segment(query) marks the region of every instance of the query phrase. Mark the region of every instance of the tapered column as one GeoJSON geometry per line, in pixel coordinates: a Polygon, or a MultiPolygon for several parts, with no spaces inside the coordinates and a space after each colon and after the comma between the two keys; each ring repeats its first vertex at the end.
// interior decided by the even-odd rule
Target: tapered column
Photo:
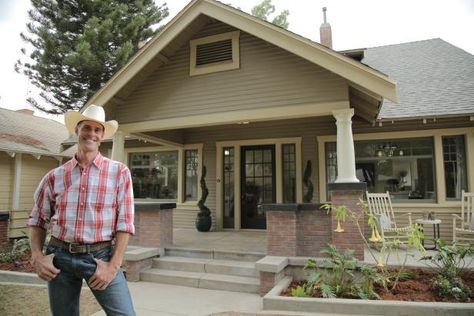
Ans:
{"type": "Polygon", "coordinates": [[[124,154],[125,135],[123,131],[118,130],[115,134],[113,138],[112,155],[111,159],[125,163],[126,163],[126,158],[124,154]]]}
{"type": "Polygon", "coordinates": [[[344,183],[359,182],[356,176],[354,145],[352,131],[352,123],[351,119],[354,114],[354,109],[345,109],[343,110],[334,110],[332,115],[336,118],[337,132],[337,168],[338,174],[335,183],[344,183]]]}

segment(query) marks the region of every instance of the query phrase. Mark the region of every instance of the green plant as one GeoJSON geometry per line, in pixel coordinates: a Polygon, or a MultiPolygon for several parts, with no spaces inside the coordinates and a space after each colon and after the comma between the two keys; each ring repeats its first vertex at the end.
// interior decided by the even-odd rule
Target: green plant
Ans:
{"type": "Polygon", "coordinates": [[[322,261],[320,266],[315,260],[310,259],[306,262],[305,269],[309,269],[314,270],[308,279],[304,287],[308,294],[317,290],[321,291],[321,295],[326,298],[341,297],[358,297],[364,299],[378,299],[379,297],[374,290],[374,283],[378,282],[379,276],[378,272],[371,267],[364,265],[355,258],[353,250],[346,250],[343,254],[333,245],[329,245],[322,253],[327,254],[329,258],[322,261]]]}
{"type": "Polygon", "coordinates": [[[308,160],[304,171],[303,182],[306,188],[306,193],[303,198],[304,203],[310,203],[312,200],[314,188],[311,180],[312,170],[312,165],[311,160],[308,160]]]}
{"type": "Polygon", "coordinates": [[[421,260],[429,261],[437,267],[437,274],[433,280],[432,283],[433,288],[440,297],[452,297],[457,300],[468,298],[471,292],[468,286],[466,286],[460,276],[463,270],[467,266],[466,257],[474,254],[474,246],[464,246],[456,245],[449,246],[441,239],[436,240],[436,245],[438,250],[435,255],[422,257],[421,260]]]}
{"type": "Polygon", "coordinates": [[[378,274],[373,281],[381,284],[387,290],[390,284],[394,290],[403,275],[408,257],[413,256],[412,250],[415,249],[425,254],[425,250],[422,244],[423,232],[420,226],[415,224],[408,233],[408,239],[407,244],[409,247],[405,253],[402,265],[395,274],[391,273],[387,268],[387,263],[390,256],[393,255],[399,256],[398,250],[402,242],[398,239],[383,240],[378,233],[376,225],[376,218],[370,211],[367,204],[364,200],[360,199],[358,205],[363,208],[363,212],[354,212],[345,205],[341,205],[336,207],[329,204],[322,205],[321,208],[334,212],[334,215],[338,221],[338,227],[335,231],[340,232],[345,231],[339,224],[345,222],[347,217],[354,222],[362,239],[374,260],[377,262],[378,274]],[[377,257],[374,251],[368,242],[362,230],[361,221],[365,215],[368,219],[368,225],[372,230],[372,236],[369,241],[384,242],[377,257]]]}
{"type": "Polygon", "coordinates": [[[24,253],[30,250],[29,242],[28,238],[22,238],[20,239],[16,239],[11,249],[0,252],[0,262],[6,262],[10,263],[15,261],[19,259],[24,253]]]}
{"type": "Polygon", "coordinates": [[[205,179],[207,171],[206,167],[204,165],[202,168],[202,172],[200,180],[200,185],[202,193],[200,200],[198,202],[199,211],[197,215],[199,217],[210,217],[211,215],[210,209],[205,205],[209,192],[206,183],[205,179]]]}
{"type": "Polygon", "coordinates": [[[300,285],[295,288],[291,289],[291,295],[294,297],[308,297],[308,294],[306,294],[306,291],[304,286],[303,286],[300,285]]]}

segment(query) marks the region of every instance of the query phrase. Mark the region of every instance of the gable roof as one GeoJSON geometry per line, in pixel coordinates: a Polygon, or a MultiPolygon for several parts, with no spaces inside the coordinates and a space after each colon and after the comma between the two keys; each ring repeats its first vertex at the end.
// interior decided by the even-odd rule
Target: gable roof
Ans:
{"type": "MultiPolygon", "coordinates": [[[[151,71],[154,67],[146,67],[150,64],[156,67],[157,63],[166,63],[167,56],[174,51],[167,46],[177,39],[180,44],[185,43],[191,35],[188,30],[187,38],[179,38],[181,33],[192,25],[196,29],[201,26],[200,16],[210,17],[232,26],[286,50],[311,62],[329,70],[353,83],[356,89],[361,88],[364,92],[368,91],[375,95],[397,102],[396,89],[396,83],[381,73],[354,60],[310,40],[224,4],[213,0],[193,0],[164,27],[162,31],[153,38],[91,98],[87,104],[95,103],[105,105],[115,98],[121,101],[117,94],[142,71],[151,71]]],[[[180,45],[171,45],[177,47],[180,45]]]]}
{"type": "Polygon", "coordinates": [[[455,116],[474,115],[474,55],[467,52],[440,39],[435,39],[369,48],[365,52],[362,62],[385,73],[397,81],[398,89],[398,101],[396,105],[389,101],[385,100],[377,120],[389,120],[423,118],[434,118],[442,116],[455,116]]]}
{"type": "Polygon", "coordinates": [[[11,153],[25,153],[35,155],[40,155],[62,157],[69,157],[70,155],[61,153],[61,142],[68,137],[69,133],[64,125],[56,121],[6,109],[0,107],[0,151],[11,153]]]}

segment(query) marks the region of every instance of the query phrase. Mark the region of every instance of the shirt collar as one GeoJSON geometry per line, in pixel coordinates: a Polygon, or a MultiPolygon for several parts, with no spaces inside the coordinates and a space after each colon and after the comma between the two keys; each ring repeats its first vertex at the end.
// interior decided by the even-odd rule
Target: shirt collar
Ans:
{"type": "MultiPolygon", "coordinates": [[[[65,165],[65,167],[67,170],[71,170],[75,168],[75,167],[79,165],[79,163],[75,155],[74,155],[70,161],[65,165]]],[[[104,158],[99,151],[98,153],[92,162],[92,164],[96,166],[99,170],[101,166],[104,159],[104,158]]]]}

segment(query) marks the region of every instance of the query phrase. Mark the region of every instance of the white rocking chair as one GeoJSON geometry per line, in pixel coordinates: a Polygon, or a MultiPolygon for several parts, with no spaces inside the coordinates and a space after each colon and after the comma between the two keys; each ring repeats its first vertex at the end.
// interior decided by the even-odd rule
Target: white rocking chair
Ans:
{"type": "Polygon", "coordinates": [[[474,244],[474,192],[465,192],[463,189],[462,193],[461,216],[456,214],[452,214],[453,218],[453,243],[468,245],[474,244]]]}
{"type": "Polygon", "coordinates": [[[377,227],[380,233],[384,245],[389,241],[393,241],[398,240],[403,243],[408,240],[409,233],[413,230],[411,217],[411,213],[403,214],[408,216],[408,226],[401,226],[397,224],[392,207],[390,195],[388,191],[385,193],[372,193],[366,192],[368,206],[371,214],[374,215],[377,221],[377,227]]]}

